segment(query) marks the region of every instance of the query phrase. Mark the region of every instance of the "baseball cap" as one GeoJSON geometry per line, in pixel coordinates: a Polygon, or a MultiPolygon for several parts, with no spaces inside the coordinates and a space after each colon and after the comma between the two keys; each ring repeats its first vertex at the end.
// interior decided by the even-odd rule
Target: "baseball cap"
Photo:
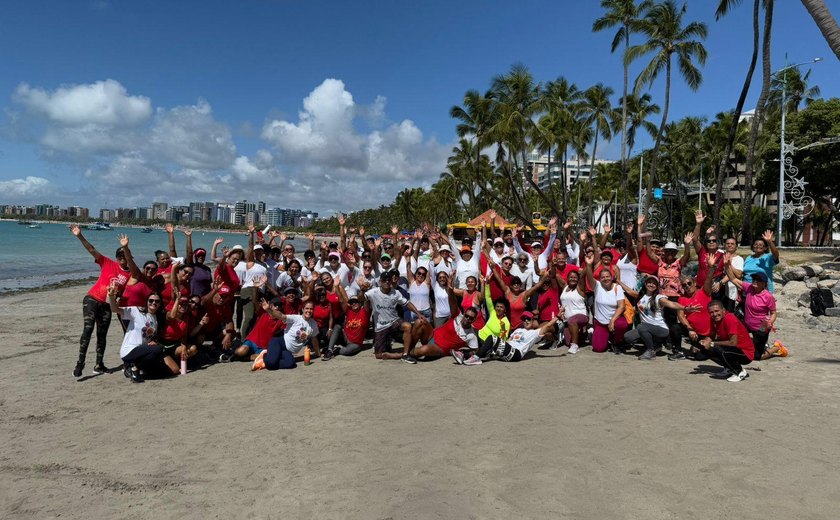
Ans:
{"type": "Polygon", "coordinates": [[[542,248],[543,247],[542,243],[538,241],[535,241],[531,243],[531,247],[533,248],[538,247],[542,248]]]}
{"type": "Polygon", "coordinates": [[[528,311],[524,311],[521,315],[522,320],[523,319],[528,318],[534,318],[534,314],[532,312],[528,311]]]}
{"type": "Polygon", "coordinates": [[[359,297],[354,295],[348,298],[348,303],[359,302],[361,301],[359,297]]]}
{"type": "Polygon", "coordinates": [[[329,259],[335,258],[340,261],[341,260],[341,256],[339,253],[335,252],[331,252],[328,256],[329,259]]]}
{"type": "Polygon", "coordinates": [[[333,241],[328,244],[328,246],[330,249],[334,249],[338,248],[338,243],[333,241]]]}
{"type": "Polygon", "coordinates": [[[496,244],[504,244],[504,240],[502,238],[498,237],[494,239],[493,243],[496,244]]]}
{"type": "Polygon", "coordinates": [[[236,245],[235,245],[228,251],[231,253],[234,251],[238,250],[243,252],[244,254],[244,250],[242,246],[238,244],[236,245]]]}
{"type": "Polygon", "coordinates": [[[460,248],[461,253],[467,253],[465,252],[473,253],[471,246],[465,245],[460,248]]]}
{"type": "Polygon", "coordinates": [[[382,281],[385,280],[390,281],[391,277],[389,270],[381,273],[379,278],[381,282],[382,281]]]}
{"type": "Polygon", "coordinates": [[[392,258],[389,254],[385,253],[383,253],[380,258],[382,260],[386,260],[384,259],[391,260],[392,258]]]}
{"type": "Polygon", "coordinates": [[[287,287],[283,292],[284,295],[287,295],[292,293],[297,294],[298,292],[297,288],[293,287],[287,287]]]}
{"type": "Polygon", "coordinates": [[[755,281],[765,282],[765,284],[768,280],[767,276],[763,273],[758,272],[753,274],[752,275],[752,280],[755,281]]]}
{"type": "Polygon", "coordinates": [[[451,248],[447,245],[443,244],[445,245],[440,246],[439,251],[442,252],[446,251],[447,252],[451,252],[451,248]]]}
{"type": "Polygon", "coordinates": [[[602,257],[604,256],[608,256],[611,258],[615,257],[614,256],[614,255],[612,252],[612,251],[605,249],[600,252],[600,256],[602,257]]]}
{"type": "Polygon", "coordinates": [[[253,249],[254,251],[261,250],[264,248],[260,245],[258,244],[253,247],[253,249]]]}
{"type": "Polygon", "coordinates": [[[206,250],[203,248],[198,248],[194,250],[194,256],[205,255],[206,257],[206,250]]]}

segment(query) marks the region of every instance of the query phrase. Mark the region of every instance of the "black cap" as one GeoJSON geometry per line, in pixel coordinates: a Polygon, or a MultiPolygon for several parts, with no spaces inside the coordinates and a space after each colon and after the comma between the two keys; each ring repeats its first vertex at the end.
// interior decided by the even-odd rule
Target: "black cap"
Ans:
{"type": "Polygon", "coordinates": [[[338,247],[338,243],[333,241],[328,244],[328,247],[331,249],[337,249],[338,247]]]}
{"type": "Polygon", "coordinates": [[[311,258],[315,258],[316,256],[313,250],[306,250],[303,255],[305,259],[311,258]]]}

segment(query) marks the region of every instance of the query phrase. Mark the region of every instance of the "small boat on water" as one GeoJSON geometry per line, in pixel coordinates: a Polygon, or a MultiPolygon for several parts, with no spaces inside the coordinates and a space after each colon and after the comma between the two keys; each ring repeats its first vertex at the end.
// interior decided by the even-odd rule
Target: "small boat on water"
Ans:
{"type": "Polygon", "coordinates": [[[41,227],[41,225],[37,223],[33,223],[28,225],[28,228],[33,229],[40,229],[41,227]]]}
{"type": "Polygon", "coordinates": [[[87,228],[88,230],[105,231],[111,231],[112,229],[110,223],[104,222],[98,222],[88,225],[87,228]]]}
{"type": "Polygon", "coordinates": [[[141,233],[151,233],[153,232],[153,228],[151,227],[145,227],[141,229],[141,233]]]}

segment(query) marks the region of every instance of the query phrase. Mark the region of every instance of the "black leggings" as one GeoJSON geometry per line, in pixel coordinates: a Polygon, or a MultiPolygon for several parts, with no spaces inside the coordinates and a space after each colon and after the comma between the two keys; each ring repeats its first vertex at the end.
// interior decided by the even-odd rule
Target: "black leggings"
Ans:
{"type": "Polygon", "coordinates": [[[296,367],[296,363],[293,354],[286,349],[284,338],[282,335],[273,337],[268,344],[267,352],[263,359],[267,370],[292,369],[296,367]]]}
{"type": "Polygon", "coordinates": [[[79,357],[79,361],[84,363],[91,338],[95,327],[96,327],[96,362],[98,364],[103,362],[106,345],[107,335],[109,329],[112,313],[109,304],[101,302],[86,294],[83,300],[83,318],[84,322],[83,331],[80,340],[79,357]]]}
{"type": "Polygon", "coordinates": [[[722,366],[727,368],[737,375],[743,370],[743,365],[749,364],[752,360],[739,348],[730,346],[716,346],[705,351],[709,359],[722,366]]]}
{"type": "Polygon", "coordinates": [[[141,345],[130,351],[126,356],[122,358],[123,362],[133,364],[144,371],[148,371],[159,367],[163,361],[164,351],[163,347],[157,346],[141,345]]]}
{"type": "MultiPolygon", "coordinates": [[[[680,350],[682,341],[682,327],[678,319],[677,310],[666,307],[662,309],[663,317],[668,329],[668,331],[672,346],[672,350],[676,352],[676,351],[680,350]]],[[[678,297],[668,297],[669,300],[673,302],[678,302],[678,297]]]]}
{"type": "Polygon", "coordinates": [[[754,359],[757,360],[761,360],[766,350],[767,344],[769,338],[770,330],[768,329],[763,332],[756,330],[750,330],[748,329],[752,336],[753,343],[755,352],[754,359]]]}
{"type": "Polygon", "coordinates": [[[480,345],[477,351],[477,356],[480,358],[486,358],[492,351],[495,357],[502,361],[516,362],[521,360],[522,356],[520,351],[512,348],[509,344],[505,344],[503,348],[497,349],[497,344],[501,341],[497,337],[490,335],[480,345]]]}

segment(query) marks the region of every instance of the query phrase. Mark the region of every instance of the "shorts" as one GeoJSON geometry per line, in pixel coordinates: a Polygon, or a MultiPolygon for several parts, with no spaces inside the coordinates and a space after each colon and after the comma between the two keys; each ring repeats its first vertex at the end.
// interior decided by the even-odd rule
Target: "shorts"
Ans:
{"type": "Polygon", "coordinates": [[[256,355],[265,350],[267,350],[266,349],[258,347],[256,344],[249,340],[243,340],[242,345],[249,347],[250,351],[251,354],[256,355]]]}
{"type": "Polygon", "coordinates": [[[376,354],[386,351],[390,347],[392,335],[396,333],[402,334],[401,328],[404,321],[400,319],[397,319],[386,328],[375,332],[374,341],[374,350],[376,354]]]}

